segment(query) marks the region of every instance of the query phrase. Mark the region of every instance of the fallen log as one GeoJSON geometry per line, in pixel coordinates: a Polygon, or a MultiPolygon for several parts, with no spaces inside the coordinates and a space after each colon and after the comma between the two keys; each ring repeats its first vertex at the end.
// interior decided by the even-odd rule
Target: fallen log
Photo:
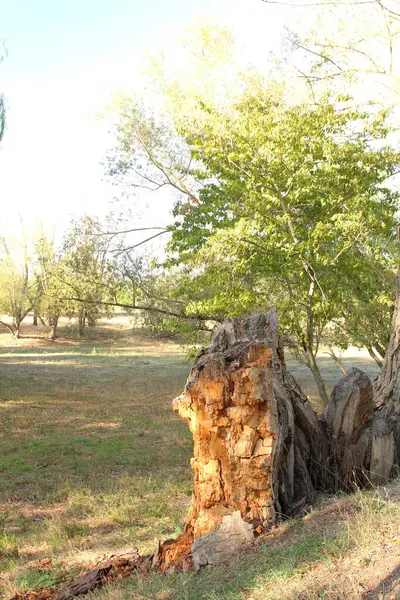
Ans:
{"type": "Polygon", "coordinates": [[[100,588],[107,583],[125,578],[148,568],[151,557],[144,557],[140,556],[136,549],[131,552],[118,555],[114,555],[107,559],[102,561],[93,568],[81,575],[78,579],[59,589],[54,587],[41,589],[14,595],[11,600],[70,600],[79,596],[85,595],[94,590],[100,588]]]}

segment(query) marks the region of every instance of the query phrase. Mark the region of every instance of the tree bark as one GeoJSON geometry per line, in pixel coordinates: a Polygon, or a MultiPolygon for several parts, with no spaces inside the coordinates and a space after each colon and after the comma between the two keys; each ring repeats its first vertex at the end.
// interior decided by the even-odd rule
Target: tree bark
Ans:
{"type": "Polygon", "coordinates": [[[373,458],[375,465],[376,482],[380,482],[399,472],[400,462],[400,268],[398,269],[396,284],[396,299],[390,339],[380,374],[374,382],[374,399],[376,414],[373,432],[373,458]]]}
{"type": "Polygon", "coordinates": [[[368,376],[359,369],[351,368],[333,389],[330,402],[325,413],[325,418],[330,445],[329,459],[335,478],[335,488],[350,491],[358,487],[367,485],[370,481],[371,449],[371,434],[370,425],[374,416],[372,384],[368,376]]]}
{"type": "Polygon", "coordinates": [[[36,312],[37,311],[34,311],[33,316],[33,320],[32,324],[37,327],[38,325],[38,316],[36,312]]]}
{"type": "Polygon", "coordinates": [[[56,339],[57,335],[57,330],[59,317],[57,316],[52,316],[54,317],[49,317],[49,324],[51,328],[49,336],[50,341],[54,341],[56,339]]]}
{"type": "MultiPolygon", "coordinates": [[[[187,421],[194,438],[194,458],[190,461],[194,474],[192,501],[184,533],[175,540],[169,540],[159,547],[158,563],[165,572],[227,562],[238,549],[251,543],[251,539],[281,518],[303,513],[312,504],[317,491],[351,490],[371,483],[386,481],[391,475],[395,449],[393,447],[399,419],[392,418],[395,413],[390,402],[385,403],[385,414],[382,407],[379,414],[374,411],[373,388],[369,376],[352,367],[335,387],[324,415],[318,419],[298,384],[285,367],[283,345],[278,334],[278,325],[275,311],[228,320],[218,327],[208,348],[203,349],[196,358],[183,393],[173,401],[174,411],[187,421]]],[[[392,369],[395,368],[397,386],[400,389],[400,364],[393,367],[393,360],[399,361],[399,353],[388,352],[386,361],[392,356],[392,369]]],[[[400,342],[400,317],[394,338],[398,348],[400,342]]],[[[318,379],[320,374],[316,368],[315,373],[318,379]]]]}
{"type": "Polygon", "coordinates": [[[247,317],[228,320],[218,328],[209,347],[199,353],[189,377],[183,394],[174,400],[174,410],[188,422],[194,438],[194,457],[191,462],[194,474],[192,503],[185,531],[176,542],[163,547],[161,561],[166,571],[193,559],[195,564],[217,564],[222,554],[227,559],[227,536],[230,530],[235,539],[249,540],[246,523],[259,532],[273,525],[280,517],[297,515],[313,502],[315,492],[320,489],[333,489],[334,481],[328,462],[329,444],[323,427],[297,383],[285,368],[283,346],[279,337],[276,313],[272,310],[267,314],[261,313],[247,317]]]}
{"type": "Polygon", "coordinates": [[[382,368],[383,362],[383,361],[377,354],[374,348],[375,347],[369,346],[367,349],[369,354],[371,357],[379,367],[380,368],[382,368]]]}
{"type": "Polygon", "coordinates": [[[86,311],[83,307],[79,309],[78,318],[78,328],[79,336],[82,337],[84,336],[84,332],[86,323],[86,311]]]}
{"type": "Polygon", "coordinates": [[[316,383],[319,396],[322,402],[325,407],[329,404],[329,398],[327,393],[325,384],[318,366],[315,355],[311,350],[307,352],[308,365],[311,371],[314,378],[315,383],[316,383]]]}

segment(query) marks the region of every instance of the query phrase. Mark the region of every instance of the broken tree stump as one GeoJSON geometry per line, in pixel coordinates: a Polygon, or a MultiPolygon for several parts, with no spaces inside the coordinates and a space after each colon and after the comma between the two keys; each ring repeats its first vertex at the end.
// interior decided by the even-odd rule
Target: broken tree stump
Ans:
{"type": "Polygon", "coordinates": [[[371,431],[369,426],[374,416],[372,383],[366,374],[357,368],[352,368],[340,380],[333,389],[325,417],[331,446],[330,459],[335,477],[335,489],[353,490],[355,486],[366,486],[370,480],[371,442],[371,431]]]}
{"type": "Polygon", "coordinates": [[[160,546],[157,561],[163,571],[195,568],[228,560],[240,548],[250,544],[254,536],[273,525],[282,516],[296,516],[312,504],[316,491],[352,490],[356,487],[387,481],[396,463],[396,443],[399,430],[399,368],[393,366],[399,359],[400,330],[399,299],[392,343],[386,362],[390,379],[383,369],[385,399],[374,407],[372,384],[366,374],[357,369],[351,369],[335,387],[324,417],[317,417],[298,384],[285,367],[283,346],[279,337],[276,311],[228,320],[218,327],[209,346],[198,354],[183,393],[173,401],[174,410],[188,422],[194,441],[194,456],[191,462],[194,475],[192,502],[184,533],[176,540],[171,540],[160,546]]]}
{"type": "Polygon", "coordinates": [[[332,477],[326,469],[329,447],[323,424],[319,421],[294,378],[287,372],[284,362],[283,347],[278,334],[278,324],[275,310],[268,312],[229,320],[218,327],[210,345],[199,353],[190,374],[184,392],[173,401],[174,410],[188,422],[194,441],[194,456],[191,463],[194,474],[192,502],[185,532],[173,543],[161,546],[160,557],[165,570],[173,569],[181,563],[189,568],[191,559],[197,565],[204,561],[197,551],[201,546],[204,557],[204,546],[198,538],[217,532],[211,542],[214,557],[227,552],[227,534],[217,530],[228,516],[235,514],[236,533],[232,532],[232,539],[247,528],[240,520],[259,532],[273,525],[281,515],[293,516],[312,503],[316,489],[328,489],[332,482],[332,477]],[[214,547],[223,540],[224,551],[214,547]]]}

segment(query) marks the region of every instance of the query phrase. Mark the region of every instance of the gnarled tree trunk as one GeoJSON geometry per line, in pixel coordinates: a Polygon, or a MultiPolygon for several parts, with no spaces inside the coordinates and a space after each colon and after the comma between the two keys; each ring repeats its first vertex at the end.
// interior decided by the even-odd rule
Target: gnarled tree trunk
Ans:
{"type": "Polygon", "coordinates": [[[374,382],[374,389],[375,417],[373,425],[372,458],[373,465],[372,470],[375,483],[380,483],[399,472],[400,462],[400,268],[397,275],[396,290],[396,301],[392,324],[392,329],[389,344],[385,356],[380,374],[374,382]]]}
{"type": "Polygon", "coordinates": [[[386,359],[387,369],[391,368],[390,384],[383,386],[387,393],[378,415],[374,411],[372,383],[359,369],[350,369],[335,387],[324,417],[317,417],[298,384],[285,367],[283,346],[279,337],[276,313],[272,310],[267,314],[262,313],[229,320],[218,327],[210,345],[198,354],[183,393],[173,401],[174,410],[188,422],[194,441],[194,456],[191,463],[194,474],[192,502],[184,533],[176,539],[165,542],[159,549],[156,562],[164,571],[226,563],[234,553],[252,542],[254,536],[273,525],[280,517],[297,515],[312,503],[317,490],[327,491],[341,489],[350,490],[357,486],[387,480],[392,469],[398,420],[398,391],[400,384],[397,365],[400,331],[396,329],[386,359]]]}
{"type": "Polygon", "coordinates": [[[163,545],[161,552],[161,561],[166,569],[179,566],[193,559],[195,565],[216,564],[229,553],[228,535],[244,544],[249,538],[249,530],[259,532],[275,523],[278,517],[295,515],[312,503],[316,489],[328,489],[335,483],[328,466],[329,445],[324,429],[295,380],[286,370],[275,310],[242,318],[228,320],[218,328],[211,344],[198,355],[182,395],[174,400],[174,410],[188,421],[194,440],[194,457],[191,462],[194,473],[194,484],[191,508],[184,534],[172,544],[163,545]]]}
{"type": "Polygon", "coordinates": [[[352,367],[333,389],[330,402],[325,413],[325,417],[330,445],[329,459],[335,478],[335,488],[351,491],[355,487],[368,485],[370,478],[371,454],[371,424],[374,415],[373,406],[373,392],[371,382],[367,375],[360,370],[352,367]]]}

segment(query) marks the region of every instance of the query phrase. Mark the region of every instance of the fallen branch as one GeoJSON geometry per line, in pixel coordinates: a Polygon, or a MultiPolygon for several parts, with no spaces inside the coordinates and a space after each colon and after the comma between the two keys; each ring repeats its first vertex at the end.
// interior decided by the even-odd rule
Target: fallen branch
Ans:
{"type": "Polygon", "coordinates": [[[152,557],[140,555],[136,549],[131,552],[119,555],[114,555],[99,564],[82,575],[77,580],[63,587],[60,591],[57,587],[45,588],[40,590],[14,594],[11,600],[69,600],[78,596],[85,595],[94,590],[100,588],[105,584],[117,580],[123,579],[139,571],[146,571],[150,565],[152,557]]]}

